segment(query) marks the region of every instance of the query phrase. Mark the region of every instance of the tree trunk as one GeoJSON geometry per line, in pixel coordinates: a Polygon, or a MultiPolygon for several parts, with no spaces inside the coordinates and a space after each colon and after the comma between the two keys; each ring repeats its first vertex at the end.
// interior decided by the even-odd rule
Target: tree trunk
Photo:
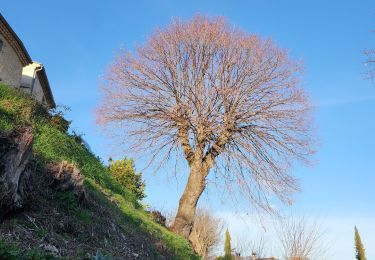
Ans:
{"type": "Polygon", "coordinates": [[[190,173],[187,184],[183,193],[182,197],[180,198],[178,211],[173,225],[172,227],[172,231],[188,239],[193,227],[196,209],[197,203],[201,195],[204,190],[206,185],[205,180],[209,170],[207,166],[204,166],[201,162],[191,164],[190,169],[190,173]]]}
{"type": "Polygon", "coordinates": [[[33,136],[32,130],[30,127],[18,128],[20,129],[9,135],[4,135],[0,133],[0,219],[6,214],[12,211],[20,209],[24,206],[27,195],[25,189],[29,181],[30,176],[32,172],[31,165],[32,154],[33,136]]]}

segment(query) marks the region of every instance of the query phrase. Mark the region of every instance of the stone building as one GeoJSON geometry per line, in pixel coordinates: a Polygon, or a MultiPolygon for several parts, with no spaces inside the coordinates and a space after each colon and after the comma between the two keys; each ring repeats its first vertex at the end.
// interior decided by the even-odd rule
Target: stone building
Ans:
{"type": "Polygon", "coordinates": [[[2,15],[0,13],[0,82],[4,83],[9,86],[22,89],[25,92],[31,95],[39,102],[51,108],[55,108],[55,103],[44,66],[38,62],[33,62],[25,47],[19,38],[2,15]]]}

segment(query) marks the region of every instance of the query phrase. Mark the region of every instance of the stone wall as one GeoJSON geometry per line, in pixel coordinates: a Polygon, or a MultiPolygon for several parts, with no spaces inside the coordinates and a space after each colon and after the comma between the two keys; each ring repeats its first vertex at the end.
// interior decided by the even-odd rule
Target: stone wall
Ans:
{"type": "Polygon", "coordinates": [[[1,45],[0,56],[0,81],[10,86],[17,87],[21,86],[20,85],[22,73],[22,69],[23,69],[21,62],[11,46],[10,45],[4,38],[1,34],[0,39],[2,43],[1,45]]]}

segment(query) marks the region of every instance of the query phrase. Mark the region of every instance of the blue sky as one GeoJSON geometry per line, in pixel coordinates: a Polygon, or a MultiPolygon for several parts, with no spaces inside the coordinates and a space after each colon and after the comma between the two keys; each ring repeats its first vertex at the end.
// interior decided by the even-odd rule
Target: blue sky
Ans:
{"type": "MultiPolygon", "coordinates": [[[[375,244],[375,209],[373,200],[375,196],[375,85],[363,79],[365,71],[363,51],[367,48],[375,48],[375,33],[371,32],[375,27],[375,1],[302,1],[298,0],[242,1],[142,1],[72,1],[49,1],[1,0],[0,10],[25,44],[32,58],[45,64],[56,102],[72,109],[67,115],[76,131],[85,134],[85,138],[95,152],[105,160],[111,155],[120,155],[117,148],[94,124],[93,111],[99,102],[98,87],[100,80],[116,51],[123,46],[131,48],[137,43],[142,43],[156,26],[166,26],[172,17],[188,18],[197,13],[224,16],[232,23],[249,32],[258,34],[263,37],[270,37],[282,47],[289,49],[293,58],[304,60],[305,72],[302,83],[310,95],[315,107],[315,120],[319,142],[313,166],[309,167],[298,165],[293,169],[293,174],[301,180],[302,192],[294,195],[295,203],[292,210],[308,216],[315,216],[326,221],[329,237],[336,242],[332,247],[332,259],[353,259],[353,226],[358,226],[370,260],[375,258],[375,249],[370,246],[375,244]]],[[[147,187],[147,204],[170,212],[176,207],[186,179],[186,172],[176,179],[166,171],[155,176],[148,171],[144,171],[147,187]]],[[[233,233],[239,232],[237,211],[241,213],[244,209],[238,209],[225,201],[214,188],[210,187],[199,204],[213,209],[217,214],[225,217],[233,233]]],[[[244,221],[244,226],[259,226],[253,219],[244,221]]],[[[141,160],[135,163],[140,170],[144,165],[141,160]]]]}

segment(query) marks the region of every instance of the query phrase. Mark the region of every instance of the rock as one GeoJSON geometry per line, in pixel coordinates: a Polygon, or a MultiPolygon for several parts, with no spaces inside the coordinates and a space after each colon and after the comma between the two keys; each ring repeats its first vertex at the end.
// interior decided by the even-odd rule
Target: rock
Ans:
{"type": "Polygon", "coordinates": [[[58,191],[72,191],[81,203],[85,197],[84,184],[83,186],[84,180],[84,176],[80,174],[79,170],[76,166],[65,161],[58,164],[53,164],[48,166],[48,170],[52,175],[54,179],[51,184],[51,186],[58,191]]]}
{"type": "Polygon", "coordinates": [[[53,245],[48,244],[46,245],[42,245],[42,247],[44,250],[45,251],[49,252],[56,256],[57,255],[59,254],[59,250],[53,245]]]}
{"type": "Polygon", "coordinates": [[[140,255],[136,253],[132,253],[132,255],[136,258],[140,257],[138,256],[140,255]]]}
{"type": "Polygon", "coordinates": [[[31,127],[18,127],[13,133],[9,134],[0,133],[0,218],[12,211],[17,210],[23,207],[27,200],[26,184],[30,178],[32,171],[33,173],[32,160],[33,135],[31,127]]]}

